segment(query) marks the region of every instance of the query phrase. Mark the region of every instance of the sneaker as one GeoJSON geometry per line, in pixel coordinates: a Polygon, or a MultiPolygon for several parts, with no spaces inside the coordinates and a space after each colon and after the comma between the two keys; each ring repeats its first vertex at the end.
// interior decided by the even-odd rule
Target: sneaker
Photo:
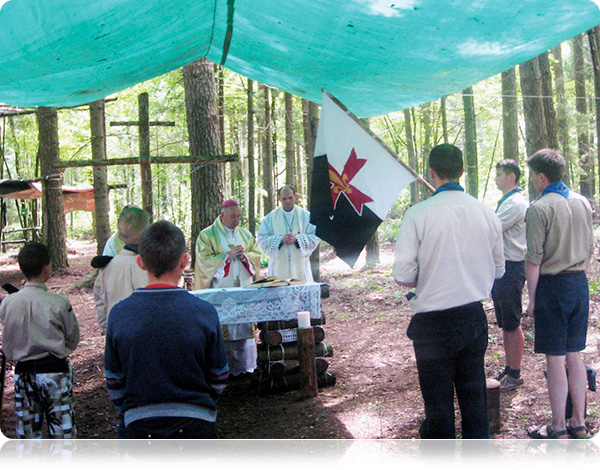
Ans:
{"type": "Polygon", "coordinates": [[[505,367],[495,378],[495,380],[501,381],[503,377],[507,375],[508,371],[508,367],[505,367]]]}
{"type": "Polygon", "coordinates": [[[500,383],[500,390],[512,390],[523,384],[524,381],[521,377],[517,378],[515,378],[508,374],[506,374],[501,378],[500,383]]]}

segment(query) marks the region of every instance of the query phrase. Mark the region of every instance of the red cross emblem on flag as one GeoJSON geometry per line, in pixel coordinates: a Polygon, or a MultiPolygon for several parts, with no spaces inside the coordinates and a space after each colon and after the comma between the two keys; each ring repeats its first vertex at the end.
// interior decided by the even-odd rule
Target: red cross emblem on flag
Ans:
{"type": "Polygon", "coordinates": [[[343,194],[348,200],[356,212],[362,216],[363,204],[374,201],[370,197],[359,190],[354,186],[349,183],[368,161],[365,159],[358,158],[353,147],[348,159],[345,164],[341,176],[329,163],[329,176],[331,184],[331,193],[335,210],[340,196],[343,194]]]}

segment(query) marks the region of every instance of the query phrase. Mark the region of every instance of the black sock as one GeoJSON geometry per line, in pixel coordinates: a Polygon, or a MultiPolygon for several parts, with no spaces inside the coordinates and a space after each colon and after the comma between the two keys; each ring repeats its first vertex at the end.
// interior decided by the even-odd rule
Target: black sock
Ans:
{"type": "Polygon", "coordinates": [[[514,369],[507,366],[507,374],[516,379],[520,378],[520,369],[514,369]]]}

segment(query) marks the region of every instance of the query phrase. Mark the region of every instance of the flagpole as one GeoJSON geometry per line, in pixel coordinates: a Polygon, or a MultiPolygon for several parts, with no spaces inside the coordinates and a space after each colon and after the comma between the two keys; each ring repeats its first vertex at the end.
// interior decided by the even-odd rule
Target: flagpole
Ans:
{"type": "Polygon", "coordinates": [[[333,101],[351,118],[375,140],[408,171],[419,181],[427,187],[432,193],[435,192],[435,188],[420,175],[409,166],[402,161],[389,147],[360,120],[344,105],[336,98],[324,89],[321,90],[327,94],[329,98],[333,101]]]}

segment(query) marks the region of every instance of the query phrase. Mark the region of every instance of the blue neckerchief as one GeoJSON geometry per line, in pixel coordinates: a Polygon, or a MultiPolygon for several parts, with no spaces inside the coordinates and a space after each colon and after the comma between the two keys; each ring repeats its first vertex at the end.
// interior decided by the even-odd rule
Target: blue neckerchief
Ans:
{"type": "Polygon", "coordinates": [[[497,212],[503,202],[512,195],[523,190],[521,189],[523,188],[517,187],[515,188],[504,195],[502,197],[499,201],[496,208],[496,212],[497,212]]]}
{"type": "Polygon", "coordinates": [[[569,196],[569,189],[562,180],[557,182],[553,183],[548,186],[543,190],[542,195],[543,196],[549,193],[556,193],[562,196],[567,200],[569,196]]]}
{"type": "Polygon", "coordinates": [[[439,187],[433,194],[434,195],[435,195],[443,191],[449,191],[453,190],[458,191],[464,191],[464,190],[458,182],[452,181],[451,181],[439,187]]]}

